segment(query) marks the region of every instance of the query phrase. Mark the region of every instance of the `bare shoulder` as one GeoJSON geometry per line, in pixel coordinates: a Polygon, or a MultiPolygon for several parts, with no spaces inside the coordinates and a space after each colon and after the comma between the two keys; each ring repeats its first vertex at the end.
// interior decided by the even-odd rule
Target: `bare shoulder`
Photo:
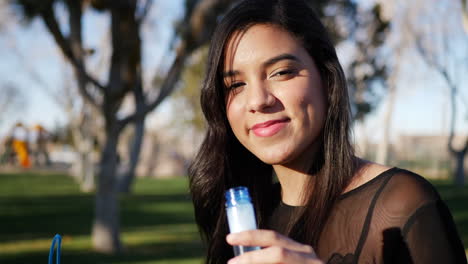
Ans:
{"type": "Polygon", "coordinates": [[[438,201],[440,197],[438,193],[431,183],[421,176],[417,174],[407,170],[397,168],[393,168],[386,166],[370,162],[367,162],[357,170],[356,174],[351,183],[346,189],[350,190],[354,189],[380,176],[388,180],[377,181],[382,184],[379,200],[379,204],[387,209],[387,210],[402,213],[410,213],[424,205],[438,201]]]}
{"type": "Polygon", "coordinates": [[[392,168],[390,167],[368,161],[366,161],[362,160],[358,168],[349,185],[345,188],[344,193],[348,192],[359,187],[364,184],[372,180],[383,173],[383,172],[387,171],[392,168]]]}
{"type": "Polygon", "coordinates": [[[343,193],[345,193],[357,188],[371,181],[375,178],[391,171],[391,178],[385,186],[385,194],[393,199],[399,200],[399,198],[410,199],[420,203],[423,200],[431,200],[438,199],[439,195],[431,183],[421,176],[417,174],[407,170],[394,168],[387,166],[363,160],[358,168],[349,185],[345,189],[343,193]]]}
{"type": "Polygon", "coordinates": [[[390,199],[405,199],[405,202],[410,204],[413,203],[421,203],[433,201],[440,199],[440,197],[434,186],[427,180],[423,177],[413,172],[406,170],[402,169],[398,169],[386,186],[385,191],[390,199]]]}

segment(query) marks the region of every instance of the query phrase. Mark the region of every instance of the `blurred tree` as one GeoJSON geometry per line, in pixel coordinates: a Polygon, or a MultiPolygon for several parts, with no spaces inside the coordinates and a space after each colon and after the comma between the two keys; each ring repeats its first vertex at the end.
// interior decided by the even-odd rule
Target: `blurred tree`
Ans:
{"type": "MultiPolygon", "coordinates": [[[[389,30],[390,21],[388,21],[382,16],[381,4],[375,4],[370,9],[359,12],[351,13],[347,14],[348,25],[351,25],[347,35],[343,35],[343,40],[350,42],[354,47],[354,55],[350,64],[347,69],[347,78],[354,111],[354,120],[363,122],[365,116],[375,109],[380,102],[381,96],[375,91],[378,86],[387,87],[388,70],[388,66],[385,60],[381,56],[382,49],[386,41],[389,30]]],[[[355,5],[356,1],[349,1],[355,5]]]]}
{"type": "Polygon", "coordinates": [[[398,9],[399,10],[392,15],[392,23],[387,40],[386,46],[390,51],[385,57],[388,77],[386,79],[387,88],[386,95],[387,98],[382,121],[382,138],[378,143],[376,153],[375,162],[382,164],[388,164],[389,160],[389,153],[391,128],[398,89],[397,83],[402,74],[403,68],[401,61],[403,61],[406,54],[412,47],[413,41],[410,30],[408,29],[407,24],[410,23],[410,17],[408,8],[399,4],[403,2],[407,5],[411,5],[413,2],[394,1],[390,2],[387,2],[387,9],[390,4],[394,10],[398,9]]]}
{"type": "Polygon", "coordinates": [[[461,1],[462,11],[462,19],[465,32],[468,33],[468,0],[459,0],[461,1]]]}
{"type": "Polygon", "coordinates": [[[11,17],[9,13],[8,12],[8,2],[4,1],[1,1],[0,4],[0,32],[1,32],[5,31],[5,27],[6,29],[11,23],[11,17]]]}
{"type": "Polygon", "coordinates": [[[181,77],[182,81],[180,87],[174,94],[174,106],[177,113],[184,113],[173,120],[173,125],[176,127],[186,129],[194,129],[194,133],[203,133],[205,130],[205,123],[200,104],[200,97],[202,81],[204,75],[208,50],[207,46],[205,46],[192,55],[181,77]]]}
{"type": "MultiPolygon", "coordinates": [[[[16,113],[20,110],[25,111],[24,107],[26,106],[26,100],[18,87],[14,83],[10,82],[0,83],[0,126],[7,117],[11,119],[15,117],[16,113]]],[[[0,36],[7,44],[8,48],[14,44],[12,36],[8,34],[11,29],[13,25],[12,15],[9,11],[7,2],[1,1],[0,4],[0,36]]]]}
{"type": "Polygon", "coordinates": [[[103,138],[102,132],[103,130],[103,120],[95,108],[89,107],[88,103],[79,96],[75,83],[68,81],[74,79],[67,64],[63,66],[63,82],[62,89],[56,93],[52,93],[55,100],[65,113],[68,121],[67,127],[71,140],[71,145],[76,153],[76,158],[72,164],[71,173],[76,179],[80,185],[80,189],[85,192],[92,192],[95,188],[95,159],[96,146],[99,138],[103,138]]]}
{"type": "Polygon", "coordinates": [[[18,88],[9,83],[0,84],[0,126],[7,116],[11,119],[15,117],[18,113],[18,111],[25,111],[25,99],[24,97],[18,88]]]}
{"type": "Polygon", "coordinates": [[[463,10],[457,1],[442,2],[433,0],[431,4],[426,1],[418,0],[414,6],[415,10],[420,13],[418,17],[424,19],[423,23],[416,21],[407,25],[414,35],[417,51],[426,64],[428,65],[440,75],[447,86],[450,99],[450,127],[447,147],[455,162],[455,167],[453,176],[455,184],[464,186],[465,176],[464,160],[468,149],[468,135],[462,135],[466,137],[459,148],[455,147],[454,141],[458,107],[457,106],[457,100],[462,100],[459,93],[462,88],[466,88],[466,84],[462,79],[468,70],[468,36],[464,31],[461,17],[463,14],[463,10]],[[437,7],[438,12],[433,12],[433,7],[437,7]]]}
{"type": "Polygon", "coordinates": [[[133,178],[140,151],[144,129],[144,122],[146,115],[160,104],[173,90],[178,80],[186,59],[191,52],[207,41],[216,23],[217,16],[227,7],[230,1],[215,1],[211,0],[187,1],[185,15],[176,31],[174,50],[175,57],[160,85],[151,89],[158,91],[157,96],[151,97],[153,93],[144,89],[142,77],[140,28],[151,6],[152,1],[122,0],[115,1],[101,0],[46,0],[42,1],[28,0],[11,0],[19,9],[25,18],[39,17],[44,23],[65,57],[73,67],[77,81],[78,89],[82,98],[102,116],[104,121],[104,139],[98,173],[95,213],[92,235],[94,248],[99,251],[113,253],[118,252],[122,249],[119,233],[119,207],[117,194],[118,188],[128,190],[133,178]],[[107,12],[110,16],[111,47],[112,51],[108,73],[108,82],[103,84],[90,74],[85,60],[92,51],[86,48],[82,39],[82,21],[83,13],[91,9],[107,12]],[[121,132],[129,123],[134,126],[134,137],[130,152],[130,164],[121,175],[117,175],[119,158],[117,151],[117,146],[121,132]],[[135,111],[124,117],[118,115],[125,97],[129,95],[133,98],[135,111]],[[62,25],[56,17],[56,4],[62,4],[68,15],[68,21],[62,25]]]}

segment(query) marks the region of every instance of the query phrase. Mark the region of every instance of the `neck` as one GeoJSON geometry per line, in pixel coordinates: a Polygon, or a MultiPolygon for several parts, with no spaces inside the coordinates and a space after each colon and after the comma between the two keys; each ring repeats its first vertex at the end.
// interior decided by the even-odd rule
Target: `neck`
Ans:
{"type": "Polygon", "coordinates": [[[280,165],[273,165],[273,169],[274,169],[280,183],[281,187],[281,198],[284,203],[293,206],[300,206],[305,204],[303,196],[303,187],[306,186],[309,179],[312,176],[304,172],[296,170],[286,166],[280,165]]]}
{"type": "Polygon", "coordinates": [[[280,183],[281,187],[281,196],[283,203],[294,206],[298,206],[305,205],[306,202],[304,194],[312,192],[314,190],[303,190],[308,187],[309,180],[313,181],[319,172],[316,172],[310,175],[311,163],[316,158],[317,148],[316,146],[312,146],[309,150],[304,153],[299,157],[290,162],[283,164],[279,164],[273,165],[273,167],[280,183]]]}

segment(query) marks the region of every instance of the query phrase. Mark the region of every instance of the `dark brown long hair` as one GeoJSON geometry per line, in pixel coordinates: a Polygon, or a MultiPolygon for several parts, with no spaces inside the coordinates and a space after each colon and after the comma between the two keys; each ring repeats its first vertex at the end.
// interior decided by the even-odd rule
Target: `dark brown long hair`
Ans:
{"type": "Polygon", "coordinates": [[[333,45],[323,25],[309,6],[301,0],[247,0],[239,3],[225,15],[218,25],[211,42],[207,64],[207,70],[201,94],[201,106],[207,122],[207,133],[189,172],[190,184],[196,219],[202,235],[207,244],[207,253],[206,264],[224,263],[233,256],[232,249],[225,241],[228,229],[224,205],[224,192],[231,187],[241,185],[247,186],[251,193],[260,228],[265,227],[273,208],[273,201],[279,198],[274,195],[272,180],[272,166],[264,163],[242,146],[234,135],[228,122],[226,114],[226,103],[227,91],[223,81],[222,71],[224,67],[224,51],[227,41],[234,32],[245,30],[254,24],[270,24],[279,26],[300,40],[316,64],[324,86],[328,106],[325,123],[320,139],[321,145],[317,156],[311,157],[312,169],[319,169],[315,182],[310,181],[305,187],[307,202],[296,218],[289,231],[289,236],[298,241],[316,247],[322,228],[331,208],[351,178],[355,169],[354,152],[350,139],[351,115],[348,94],[343,71],[339,62],[333,45]]]}

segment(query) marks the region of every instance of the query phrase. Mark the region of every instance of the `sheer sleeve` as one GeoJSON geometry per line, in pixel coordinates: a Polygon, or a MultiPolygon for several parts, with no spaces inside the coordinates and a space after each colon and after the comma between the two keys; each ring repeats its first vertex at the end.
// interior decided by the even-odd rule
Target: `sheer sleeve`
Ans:
{"type": "Polygon", "coordinates": [[[319,257],[325,260],[330,264],[366,263],[383,264],[409,263],[422,264],[452,264],[456,263],[467,264],[464,247],[459,237],[451,213],[432,184],[422,177],[409,171],[394,168],[384,172],[370,181],[351,191],[342,195],[333,209],[324,227],[316,249],[319,257]]]}
{"type": "MultiPolygon", "coordinates": [[[[437,263],[467,263],[467,261],[463,246],[457,234],[456,228],[451,215],[445,204],[439,198],[437,200],[427,203],[418,208],[408,220],[402,230],[402,234],[406,242],[407,248],[412,260],[408,261],[404,261],[404,263],[426,264],[437,263]]],[[[406,249],[398,251],[401,253],[399,257],[404,258],[406,249]]],[[[400,260],[395,263],[403,263],[400,260]]]]}

